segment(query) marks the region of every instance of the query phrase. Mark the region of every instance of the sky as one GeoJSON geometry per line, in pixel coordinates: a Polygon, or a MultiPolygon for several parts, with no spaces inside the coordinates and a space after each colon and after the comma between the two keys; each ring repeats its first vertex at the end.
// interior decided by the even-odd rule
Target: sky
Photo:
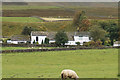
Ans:
{"type": "Polygon", "coordinates": [[[0,1],[5,2],[119,2],[120,0],[0,0],[0,1]]]}

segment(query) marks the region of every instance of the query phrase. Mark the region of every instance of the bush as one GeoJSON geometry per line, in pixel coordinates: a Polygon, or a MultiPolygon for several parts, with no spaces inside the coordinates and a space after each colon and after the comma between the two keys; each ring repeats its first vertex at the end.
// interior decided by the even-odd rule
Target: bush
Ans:
{"type": "Polygon", "coordinates": [[[77,45],[80,45],[80,42],[76,42],[77,45]]]}
{"type": "Polygon", "coordinates": [[[45,38],[45,40],[44,44],[49,44],[49,38],[45,38]]]}
{"type": "Polygon", "coordinates": [[[35,40],[34,39],[33,44],[35,44],[35,40]]]}
{"type": "Polygon", "coordinates": [[[90,42],[85,42],[84,41],[83,46],[89,47],[90,46],[90,42]]]}
{"type": "Polygon", "coordinates": [[[102,46],[102,41],[98,40],[96,41],[84,42],[83,45],[87,47],[98,47],[102,46]]]}
{"type": "Polygon", "coordinates": [[[37,40],[36,44],[39,44],[37,40]]]}

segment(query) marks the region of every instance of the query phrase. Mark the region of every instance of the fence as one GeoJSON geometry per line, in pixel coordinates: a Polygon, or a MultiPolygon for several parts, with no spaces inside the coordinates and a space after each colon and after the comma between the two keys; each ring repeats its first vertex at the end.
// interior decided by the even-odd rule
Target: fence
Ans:
{"type": "Polygon", "coordinates": [[[120,48],[118,47],[82,47],[78,48],[62,48],[48,49],[29,49],[15,50],[4,50],[0,52],[3,53],[9,53],[22,52],[36,52],[41,51],[39,52],[46,51],[56,51],[69,50],[73,50],[86,49],[101,49],[114,48],[120,48]]]}
{"type": "Polygon", "coordinates": [[[48,45],[43,44],[45,45],[33,44],[2,44],[2,47],[56,47],[56,45],[52,44],[46,44],[48,45]]]}

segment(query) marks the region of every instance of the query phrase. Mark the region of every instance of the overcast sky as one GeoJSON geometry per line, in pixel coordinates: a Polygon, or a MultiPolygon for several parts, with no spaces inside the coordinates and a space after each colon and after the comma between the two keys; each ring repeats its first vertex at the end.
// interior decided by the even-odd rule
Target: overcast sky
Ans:
{"type": "Polygon", "coordinates": [[[5,2],[119,2],[120,0],[0,0],[0,1],[5,2]]]}

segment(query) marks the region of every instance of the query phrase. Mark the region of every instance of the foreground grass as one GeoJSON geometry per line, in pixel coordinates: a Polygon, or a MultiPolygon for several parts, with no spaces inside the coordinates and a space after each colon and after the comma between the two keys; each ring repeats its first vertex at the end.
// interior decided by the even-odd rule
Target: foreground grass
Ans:
{"type": "Polygon", "coordinates": [[[29,22],[27,23],[34,22],[41,22],[43,21],[39,19],[34,17],[1,17],[0,18],[2,18],[2,21],[5,22],[25,22],[23,23],[27,22],[25,23],[29,22]]]}
{"type": "Polygon", "coordinates": [[[2,77],[5,78],[40,78],[56,78],[60,77],[61,70],[66,69],[71,69],[75,70],[79,77],[82,78],[115,78],[117,77],[118,67],[118,49],[101,49],[103,50],[97,49],[93,49],[89,50],[81,50],[63,51],[59,51],[41,52],[36,52],[22,53],[18,53],[2,54],[2,61],[3,65],[2,70],[2,77]]]}

